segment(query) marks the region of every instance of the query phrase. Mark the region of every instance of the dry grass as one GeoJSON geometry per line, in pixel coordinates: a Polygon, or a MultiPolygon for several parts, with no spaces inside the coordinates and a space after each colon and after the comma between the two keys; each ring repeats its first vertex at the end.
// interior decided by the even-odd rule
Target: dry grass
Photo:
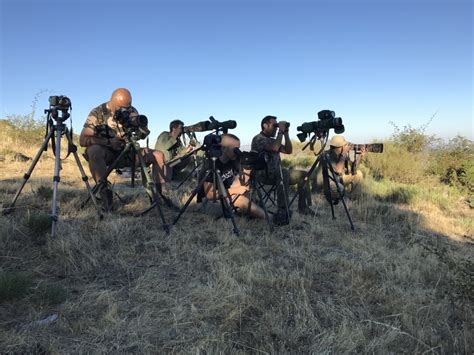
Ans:
{"type": "MultiPolygon", "coordinates": [[[[280,227],[271,235],[262,221],[237,218],[242,236],[232,235],[230,222],[188,211],[170,235],[165,235],[155,212],[136,218],[131,215],[148,205],[143,193],[124,190],[119,193],[126,196],[127,204],[99,222],[92,207],[81,210],[77,206],[86,196],[73,159],[64,160],[60,183],[58,238],[53,240],[39,228],[31,227],[31,216],[42,212],[49,213],[50,201],[43,186],[52,186],[53,158],[44,156],[18,202],[18,208],[12,216],[0,217],[0,271],[6,273],[21,272],[31,275],[31,291],[24,297],[0,303],[0,352],[119,353],[201,352],[246,353],[307,352],[324,353],[359,352],[389,353],[472,353],[474,349],[473,334],[473,272],[472,213],[462,202],[442,209],[437,202],[422,204],[419,200],[391,202],[372,192],[365,193],[359,201],[348,203],[357,228],[356,234],[351,232],[341,206],[336,206],[337,221],[331,219],[329,206],[318,196],[313,196],[320,216],[307,220],[296,214],[291,226],[280,227]],[[43,286],[48,284],[53,302],[37,302],[43,286]],[[56,313],[60,319],[46,326],[33,323],[56,313]]],[[[5,204],[11,200],[29,163],[3,162],[0,166],[0,197],[5,204]]],[[[164,208],[168,222],[176,214],[164,208]]],[[[36,150],[32,148],[24,154],[32,156],[36,150]]]]}

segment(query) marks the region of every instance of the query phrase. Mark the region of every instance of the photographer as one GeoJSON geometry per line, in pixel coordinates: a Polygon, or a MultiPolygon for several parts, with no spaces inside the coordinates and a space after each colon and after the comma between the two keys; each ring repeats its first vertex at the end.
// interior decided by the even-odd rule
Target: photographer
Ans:
{"type": "MultiPolygon", "coordinates": [[[[244,212],[249,212],[251,216],[262,219],[266,218],[264,212],[259,206],[254,203],[250,203],[250,211],[248,211],[249,207],[249,199],[244,195],[249,189],[249,187],[242,184],[239,178],[239,155],[240,141],[238,137],[232,134],[224,134],[220,143],[221,147],[222,153],[216,161],[216,167],[219,171],[225,187],[226,187],[235,207],[244,212]]],[[[213,178],[210,174],[204,184],[204,195],[210,200],[214,197],[213,178]]]]}
{"type": "Polygon", "coordinates": [[[299,189],[298,204],[298,209],[300,213],[307,215],[316,215],[309,207],[311,203],[310,189],[307,183],[302,189],[300,189],[306,172],[300,170],[290,169],[285,169],[281,167],[280,153],[291,154],[293,149],[288,130],[289,124],[284,121],[277,122],[276,116],[265,116],[261,122],[261,132],[252,139],[251,150],[259,153],[266,152],[270,158],[265,171],[258,172],[257,177],[262,183],[272,185],[277,184],[277,198],[278,210],[273,221],[277,224],[288,224],[290,217],[287,213],[288,193],[289,185],[297,184],[299,189]]]}
{"type": "Polygon", "coordinates": [[[178,120],[171,121],[169,126],[170,130],[162,132],[157,139],[155,146],[155,150],[161,151],[164,155],[164,159],[167,169],[167,181],[176,180],[179,173],[181,171],[191,162],[191,156],[187,157],[177,164],[171,167],[169,164],[170,160],[173,160],[193,150],[193,146],[184,147],[180,138],[183,132],[184,122],[178,120]]]}
{"type": "MultiPolygon", "coordinates": [[[[350,171],[349,166],[350,161],[353,165],[356,157],[351,160],[351,151],[353,151],[355,145],[346,141],[342,135],[334,135],[329,142],[330,148],[327,153],[331,164],[336,174],[340,177],[341,181],[345,188],[350,187],[350,194],[348,194],[348,198],[356,198],[360,195],[361,189],[361,184],[363,180],[363,175],[360,170],[350,171]]],[[[318,166],[315,176],[315,182],[314,186],[321,189],[323,185],[322,170],[320,166],[318,166]]],[[[363,144],[359,153],[361,159],[366,154],[366,150],[363,144]]]]}
{"type": "MultiPolygon", "coordinates": [[[[126,133],[124,127],[117,119],[117,115],[121,112],[127,111],[132,116],[139,116],[137,111],[132,105],[132,100],[130,92],[124,88],[119,88],[114,91],[109,101],[98,106],[91,111],[88,116],[80,135],[79,142],[82,147],[86,147],[85,157],[89,164],[90,171],[96,183],[102,180],[105,176],[107,171],[107,167],[114,162],[126,145],[126,133]]],[[[162,152],[142,148],[145,163],[152,166],[152,175],[156,184],[163,185],[165,182],[165,173],[164,156],[162,152]]],[[[107,186],[100,191],[101,198],[105,210],[110,211],[112,208],[113,193],[107,186]]],[[[121,166],[129,166],[136,163],[131,161],[131,157],[127,157],[121,166]]]]}

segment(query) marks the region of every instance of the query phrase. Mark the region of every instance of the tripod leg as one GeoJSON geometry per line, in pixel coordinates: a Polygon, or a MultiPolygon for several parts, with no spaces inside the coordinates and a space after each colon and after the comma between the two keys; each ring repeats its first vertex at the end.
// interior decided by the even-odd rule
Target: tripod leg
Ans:
{"type": "Polygon", "coordinates": [[[315,170],[319,163],[320,159],[321,156],[318,156],[311,167],[306,174],[303,179],[303,183],[297,190],[295,194],[292,198],[289,204],[289,208],[291,208],[291,206],[294,202],[296,198],[299,194],[305,187],[309,180],[314,170],[315,170]]]}
{"type": "Polygon", "coordinates": [[[81,174],[82,180],[83,180],[90,197],[99,215],[99,218],[103,218],[100,207],[93,193],[86,174],[83,168],[83,166],[79,158],[77,151],[77,147],[73,142],[68,129],[66,127],[66,136],[70,145],[72,148],[72,152],[77,165],[79,170],[81,174]]]}
{"type": "MultiPolygon", "coordinates": [[[[161,209],[158,203],[158,194],[156,190],[155,182],[151,178],[146,168],[146,165],[143,157],[141,153],[135,149],[137,149],[133,144],[132,149],[134,155],[138,156],[140,164],[141,169],[141,173],[146,177],[147,186],[151,191],[153,196],[153,200],[152,204],[157,210],[159,215],[162,222],[162,226],[166,233],[169,233],[169,228],[166,223],[165,218],[161,209]]],[[[144,213],[140,214],[141,215],[144,213]]]]}
{"type": "MultiPolygon", "coordinates": [[[[352,220],[347,207],[345,200],[339,185],[340,184],[336,183],[336,188],[338,192],[340,198],[342,202],[347,216],[351,226],[351,230],[355,231],[355,227],[352,220]]],[[[336,178],[334,170],[332,166],[330,164],[329,166],[329,170],[330,170],[332,175],[332,179],[336,182],[336,178]]]]}
{"type": "Polygon", "coordinates": [[[33,171],[43,152],[45,151],[53,133],[52,129],[50,127],[48,134],[45,138],[41,146],[31,164],[29,168],[23,177],[23,181],[21,185],[17,191],[12,201],[12,202],[7,209],[5,209],[3,213],[6,214],[10,213],[15,205],[17,200],[19,197],[26,183],[29,179],[33,171]]]}
{"type": "MultiPolygon", "coordinates": [[[[230,217],[233,227],[233,232],[239,237],[240,232],[236,224],[234,214],[234,207],[231,199],[227,189],[224,184],[221,176],[214,169],[214,181],[216,181],[218,189],[221,202],[221,205],[224,215],[226,215],[226,210],[230,217]]],[[[214,189],[214,194],[216,193],[216,189],[214,189]]]]}
{"type": "Polygon", "coordinates": [[[53,182],[53,191],[52,206],[51,219],[52,223],[51,234],[52,238],[56,238],[56,226],[58,218],[57,213],[57,195],[58,187],[60,180],[61,159],[60,158],[61,151],[60,149],[61,139],[63,124],[58,122],[56,130],[57,130],[56,135],[56,143],[55,160],[53,182]]]}
{"type": "MultiPolygon", "coordinates": [[[[111,165],[108,168],[104,176],[96,184],[92,189],[92,194],[95,194],[94,195],[104,187],[107,183],[107,179],[110,174],[118,165],[121,159],[130,151],[132,144],[133,143],[128,143],[126,147],[124,149],[111,165]]],[[[88,196],[88,197],[85,201],[81,203],[81,209],[84,208],[91,198],[91,196],[88,196]]]]}
{"type": "Polygon", "coordinates": [[[205,174],[201,180],[200,180],[198,185],[192,192],[188,199],[184,205],[180,210],[178,214],[175,218],[172,223],[172,225],[175,225],[178,221],[183,213],[184,213],[186,209],[202,187],[204,183],[209,175],[211,171],[212,170],[207,170],[205,174]]]}
{"type": "Polygon", "coordinates": [[[262,201],[262,207],[264,211],[266,221],[267,221],[270,231],[273,232],[273,229],[274,231],[273,225],[269,217],[268,210],[267,210],[265,202],[262,199],[262,195],[260,190],[255,186],[255,182],[253,180],[251,183],[251,189],[252,189],[256,190],[259,200],[262,201]]]}
{"type": "Polygon", "coordinates": [[[288,192],[285,186],[284,182],[284,178],[283,171],[281,165],[281,160],[278,165],[279,165],[280,178],[280,182],[283,192],[284,196],[284,200],[285,204],[286,212],[288,220],[290,220],[290,210],[289,212],[290,206],[288,200],[288,192]]]}
{"type": "MultiPolygon", "coordinates": [[[[328,168],[331,173],[332,177],[331,178],[335,183],[336,187],[339,197],[342,202],[347,216],[351,226],[351,230],[355,231],[355,228],[348,210],[343,194],[341,190],[334,170],[331,164],[327,162],[327,157],[324,158],[323,169],[323,178],[325,173],[326,174],[327,177],[328,175],[328,168]],[[326,169],[326,170],[324,173],[324,169],[326,169]]],[[[335,219],[334,214],[333,205],[331,199],[331,207],[333,215],[333,219],[335,219]]],[[[329,187],[329,179],[327,179],[328,189],[329,187]]]]}

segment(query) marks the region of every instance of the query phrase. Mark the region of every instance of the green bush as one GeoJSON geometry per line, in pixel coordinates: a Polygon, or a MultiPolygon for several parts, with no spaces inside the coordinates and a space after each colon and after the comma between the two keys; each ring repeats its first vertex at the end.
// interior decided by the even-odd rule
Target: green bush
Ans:
{"type": "Polygon", "coordinates": [[[473,192],[474,186],[474,143],[468,139],[460,136],[457,136],[444,145],[440,145],[433,150],[433,158],[429,167],[428,171],[430,174],[438,176],[441,181],[450,185],[468,189],[473,192]]]}
{"type": "Polygon", "coordinates": [[[368,153],[364,159],[364,164],[367,168],[369,172],[376,180],[384,178],[394,181],[402,183],[412,184],[421,182],[425,175],[426,169],[428,165],[428,155],[425,153],[415,153],[409,152],[406,148],[395,143],[389,141],[384,143],[384,152],[381,154],[368,153]]]}

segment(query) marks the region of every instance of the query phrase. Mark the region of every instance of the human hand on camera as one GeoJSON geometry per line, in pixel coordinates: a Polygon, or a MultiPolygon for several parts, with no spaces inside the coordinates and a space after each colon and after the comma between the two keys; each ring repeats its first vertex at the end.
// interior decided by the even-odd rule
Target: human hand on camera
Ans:
{"type": "Polygon", "coordinates": [[[188,145],[186,149],[186,153],[188,153],[192,151],[193,151],[194,147],[192,145],[188,145]]]}
{"type": "Polygon", "coordinates": [[[123,139],[116,137],[109,139],[110,143],[110,145],[112,149],[118,151],[122,150],[125,146],[125,142],[123,139]]]}
{"type": "Polygon", "coordinates": [[[288,129],[287,128],[288,123],[285,121],[282,121],[278,122],[278,125],[280,132],[284,133],[287,132],[288,129]]]}

